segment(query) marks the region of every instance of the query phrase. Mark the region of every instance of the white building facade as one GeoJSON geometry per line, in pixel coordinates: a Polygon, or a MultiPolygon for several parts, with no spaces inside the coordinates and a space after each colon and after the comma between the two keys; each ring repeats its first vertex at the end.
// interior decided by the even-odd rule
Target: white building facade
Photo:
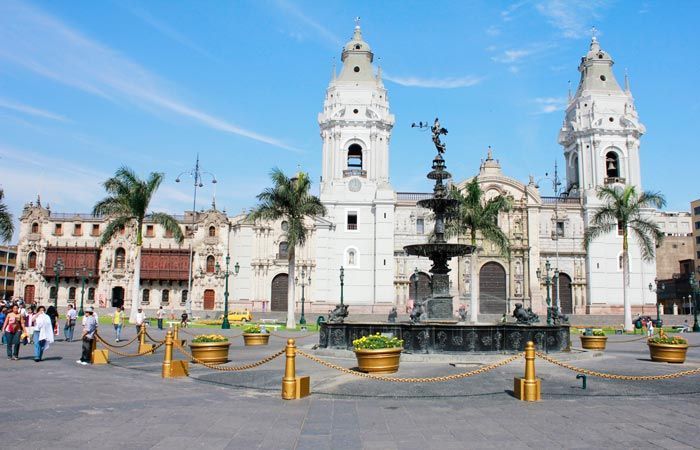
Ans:
{"type": "MultiPolygon", "coordinates": [[[[510,314],[516,302],[543,314],[546,309],[546,288],[536,272],[543,271],[546,261],[560,272],[559,283],[549,294],[567,314],[622,313],[621,237],[615,234],[601,238],[584,252],[582,237],[586,224],[600,203],[595,194],[598,186],[632,184],[642,189],[639,159],[640,139],[645,130],[639,121],[629,87],[621,88],[613,76],[611,56],[594,39],[580,64],[581,80],[576,94],[570,99],[559,137],[566,163],[566,191],[558,197],[542,197],[533,178],[524,183],[505,175],[490,149],[476,175],[486,196],[507,195],[513,199],[513,209],[499,218],[499,225],[510,238],[511,254],[506,259],[488,242],[479,242],[479,302],[481,314],[510,314]]],[[[391,133],[395,122],[380,70],[373,66],[374,55],[357,26],[351,40],[343,47],[341,72],[331,78],[318,119],[322,146],[320,198],[327,210],[326,216],[307,220],[310,236],[306,246],[296,249],[297,276],[311,281],[304,291],[306,312],[326,313],[341,299],[340,268],[344,269],[344,299],[352,314],[368,313],[385,314],[393,307],[406,312],[415,298],[428,295],[430,260],[405,255],[404,245],[425,242],[433,226],[431,213],[415,205],[430,194],[395,192],[390,182],[389,165],[391,133]]],[[[145,223],[140,299],[129,299],[133,280],[134,229],[127,229],[106,246],[99,248],[99,234],[108,220],[87,215],[55,214],[38,202],[27,204],[21,218],[16,293],[28,300],[47,302],[56,279],[52,266],[59,256],[69,265],[58,278],[58,304],[75,303],[81,291],[83,266],[87,269],[85,302],[97,306],[128,305],[135,300],[146,308],[184,309],[190,300],[197,315],[216,315],[223,309],[224,289],[223,265],[227,252],[240,271],[229,279],[231,307],[265,311],[287,310],[287,262],[286,222],[250,222],[242,215],[230,217],[215,208],[178,217],[188,238],[179,246],[155,224],[145,223]],[[187,292],[188,258],[190,247],[194,251],[192,292],[187,292]]],[[[469,257],[452,259],[450,277],[455,309],[469,305],[469,257]]],[[[631,245],[631,285],[646,286],[655,278],[655,262],[642,262],[636,245],[631,245]]],[[[637,289],[631,298],[633,311],[641,310],[642,304],[655,304],[654,294],[637,289]]],[[[453,173],[457,186],[464,186],[472,177],[453,173]]],[[[301,309],[301,289],[296,289],[297,310],[301,309]]]]}

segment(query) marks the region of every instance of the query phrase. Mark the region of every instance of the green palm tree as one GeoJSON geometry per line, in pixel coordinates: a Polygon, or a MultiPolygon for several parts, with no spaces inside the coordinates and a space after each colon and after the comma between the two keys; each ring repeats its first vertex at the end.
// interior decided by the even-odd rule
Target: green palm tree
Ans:
{"type": "Polygon", "coordinates": [[[6,204],[2,201],[4,197],[4,191],[0,188],[0,241],[8,242],[12,239],[14,231],[13,217],[8,208],[6,204]]]}
{"type": "Polygon", "coordinates": [[[114,176],[106,180],[103,185],[108,196],[96,203],[93,208],[93,215],[103,215],[109,217],[109,222],[101,236],[100,245],[105,246],[118,231],[132,224],[136,225],[136,252],[134,260],[134,279],[132,287],[132,296],[130,316],[130,321],[134,322],[137,311],[140,288],[140,268],[141,248],[143,241],[143,225],[146,218],[162,226],[166,231],[171,233],[178,244],[182,243],[184,238],[180,225],[176,219],[166,213],[153,213],[146,215],[149,205],[155,193],[162,182],[164,173],[151,172],[146,180],[142,179],[130,168],[123,166],[116,171],[114,176]]]}
{"type": "Polygon", "coordinates": [[[512,198],[500,195],[485,201],[477,176],[475,177],[465,186],[463,191],[453,186],[449,197],[458,201],[458,206],[448,219],[446,226],[446,233],[448,237],[460,237],[467,236],[471,245],[475,247],[470,257],[470,320],[475,323],[478,321],[478,307],[479,287],[477,266],[478,262],[478,235],[485,241],[489,241],[495,244],[503,256],[509,256],[509,240],[507,236],[498,225],[498,217],[500,213],[509,211],[512,206],[512,198]]]}
{"type": "Polygon", "coordinates": [[[274,168],[270,174],[273,186],[266,189],[257,196],[259,204],[247,217],[251,220],[285,220],[288,224],[287,236],[288,252],[288,297],[287,328],[292,329],[296,327],[294,312],[295,306],[294,280],[295,276],[295,250],[297,246],[304,246],[308,236],[308,230],[304,224],[305,218],[325,215],[326,211],[319,198],[309,193],[311,182],[307,174],[300,172],[293,178],[288,178],[279,168],[274,168]]]}
{"type": "Polygon", "coordinates": [[[657,192],[645,191],[638,195],[635,186],[615,187],[598,187],[597,196],[604,204],[594,214],[584,233],[584,246],[587,251],[592,242],[599,237],[620,230],[622,237],[623,276],[624,326],[626,331],[633,331],[631,307],[629,296],[629,240],[630,234],[635,237],[640,247],[642,259],[646,261],[653,261],[655,253],[655,248],[663,240],[663,234],[658,226],[644,210],[652,208],[662,208],[666,203],[664,196],[657,192]]]}

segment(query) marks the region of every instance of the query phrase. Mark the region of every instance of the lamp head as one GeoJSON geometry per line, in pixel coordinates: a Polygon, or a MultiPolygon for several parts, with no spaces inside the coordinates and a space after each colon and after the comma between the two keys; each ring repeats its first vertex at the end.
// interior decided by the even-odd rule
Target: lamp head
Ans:
{"type": "Polygon", "coordinates": [[[651,283],[650,282],[648,286],[649,290],[649,291],[653,291],[653,284],[651,283]]]}
{"type": "Polygon", "coordinates": [[[212,183],[212,184],[216,184],[218,182],[216,178],[213,178],[212,183]]]}
{"type": "Polygon", "coordinates": [[[215,264],[215,268],[216,272],[219,272],[220,270],[220,266],[219,262],[216,262],[215,264]]]}
{"type": "Polygon", "coordinates": [[[234,267],[234,271],[236,275],[240,272],[239,271],[240,267],[238,262],[237,261],[234,267]]]}
{"type": "Polygon", "coordinates": [[[179,183],[181,180],[178,176],[175,180],[176,183],[179,183]]]}

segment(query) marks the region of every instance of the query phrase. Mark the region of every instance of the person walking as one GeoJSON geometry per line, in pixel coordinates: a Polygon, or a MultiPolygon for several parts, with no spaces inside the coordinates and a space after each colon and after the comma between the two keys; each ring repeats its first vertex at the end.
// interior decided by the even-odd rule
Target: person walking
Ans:
{"type": "Polygon", "coordinates": [[[29,305],[29,307],[25,309],[21,308],[19,312],[21,317],[23,318],[23,323],[25,327],[25,333],[22,333],[27,335],[27,343],[33,343],[33,319],[35,315],[35,305],[29,305]]]}
{"type": "Polygon", "coordinates": [[[163,330],[163,320],[165,315],[165,311],[164,311],[162,306],[160,306],[156,314],[157,322],[157,326],[159,330],[163,330]]]}
{"type": "MultiPolygon", "coordinates": [[[[0,309],[0,329],[1,331],[8,311],[7,307],[3,306],[0,309]]],[[[0,333],[1,337],[2,335],[1,339],[3,346],[5,343],[5,338],[4,333],[0,333]]]]}
{"type": "Polygon", "coordinates": [[[50,318],[45,312],[46,308],[43,306],[39,306],[37,313],[33,317],[33,325],[34,333],[33,331],[34,351],[35,351],[34,362],[40,362],[43,358],[44,351],[48,349],[50,344],[54,342],[54,334],[50,318]]]}
{"type": "Polygon", "coordinates": [[[24,326],[21,315],[19,313],[19,308],[17,305],[13,305],[11,311],[6,318],[2,330],[3,331],[7,347],[7,355],[8,359],[15,360],[19,360],[19,352],[21,335],[24,330],[24,326]]]}
{"type": "Polygon", "coordinates": [[[647,323],[647,333],[648,337],[653,337],[654,333],[654,327],[653,322],[652,320],[648,320],[647,323]]]}
{"type": "Polygon", "coordinates": [[[59,315],[57,309],[54,305],[50,305],[46,310],[46,314],[48,315],[51,320],[52,326],[54,330],[55,335],[58,335],[58,319],[59,315]]]}
{"type": "Polygon", "coordinates": [[[123,307],[118,306],[114,314],[112,323],[116,334],[116,342],[120,342],[121,338],[121,333],[123,322],[124,317],[123,316],[123,307]]]}
{"type": "Polygon", "coordinates": [[[72,342],[74,333],[74,329],[76,324],[77,318],[77,312],[72,304],[69,304],[68,307],[69,308],[66,314],[66,318],[64,328],[64,337],[66,342],[72,342]]]}
{"type": "Polygon", "coordinates": [[[182,315],[181,316],[181,324],[180,324],[182,328],[187,328],[188,324],[188,315],[186,311],[183,311],[182,315]]]}
{"type": "Polygon", "coordinates": [[[87,365],[92,362],[91,357],[93,343],[97,329],[97,322],[93,315],[94,311],[92,307],[88,307],[85,311],[85,316],[82,334],[82,351],[80,359],[76,363],[83,365],[87,365]]]}
{"type": "Polygon", "coordinates": [[[138,308],[138,311],[136,316],[136,320],[135,325],[136,323],[136,332],[139,333],[141,328],[141,325],[144,323],[145,319],[145,315],[143,312],[142,308],[138,308]]]}

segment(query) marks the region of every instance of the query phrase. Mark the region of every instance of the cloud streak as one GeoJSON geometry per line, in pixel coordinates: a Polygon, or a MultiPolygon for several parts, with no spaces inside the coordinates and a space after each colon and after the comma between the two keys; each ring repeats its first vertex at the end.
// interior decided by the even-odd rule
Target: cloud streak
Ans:
{"type": "Polygon", "coordinates": [[[566,107],[567,103],[567,99],[563,97],[541,97],[539,98],[535,98],[534,102],[538,105],[539,109],[538,113],[542,114],[546,114],[562,110],[566,107]]]}
{"type": "Polygon", "coordinates": [[[32,116],[66,123],[71,121],[65,117],[55,113],[24,104],[11,101],[6,99],[0,98],[0,108],[10,110],[32,116]]]}
{"type": "Polygon", "coordinates": [[[609,1],[605,0],[548,0],[539,2],[535,6],[536,10],[547,19],[550,24],[561,32],[564,37],[576,39],[590,34],[590,29],[596,20],[600,19],[602,10],[608,6],[609,1]]]}
{"type": "MultiPolygon", "coordinates": [[[[284,0],[277,0],[276,3],[280,11],[313,30],[329,44],[335,48],[341,45],[341,41],[337,35],[311,17],[306,14],[290,1],[284,0]]],[[[298,33],[292,33],[297,39],[302,35],[298,33]]]]}
{"type": "Polygon", "coordinates": [[[156,110],[168,112],[191,120],[208,128],[248,138],[283,149],[296,152],[300,150],[276,138],[244,128],[188,104],[169,92],[168,83],[146,69],[117,52],[90,39],[56,19],[28,5],[9,0],[0,3],[0,60],[5,60],[37,74],[82,91],[117,103],[128,102],[148,111],[156,110]]]}
{"type": "Polygon", "coordinates": [[[388,75],[385,71],[383,78],[394,83],[404,86],[411,87],[445,89],[451,89],[468,87],[476,85],[483,81],[483,77],[469,76],[438,78],[426,78],[410,76],[405,77],[388,75]]]}

